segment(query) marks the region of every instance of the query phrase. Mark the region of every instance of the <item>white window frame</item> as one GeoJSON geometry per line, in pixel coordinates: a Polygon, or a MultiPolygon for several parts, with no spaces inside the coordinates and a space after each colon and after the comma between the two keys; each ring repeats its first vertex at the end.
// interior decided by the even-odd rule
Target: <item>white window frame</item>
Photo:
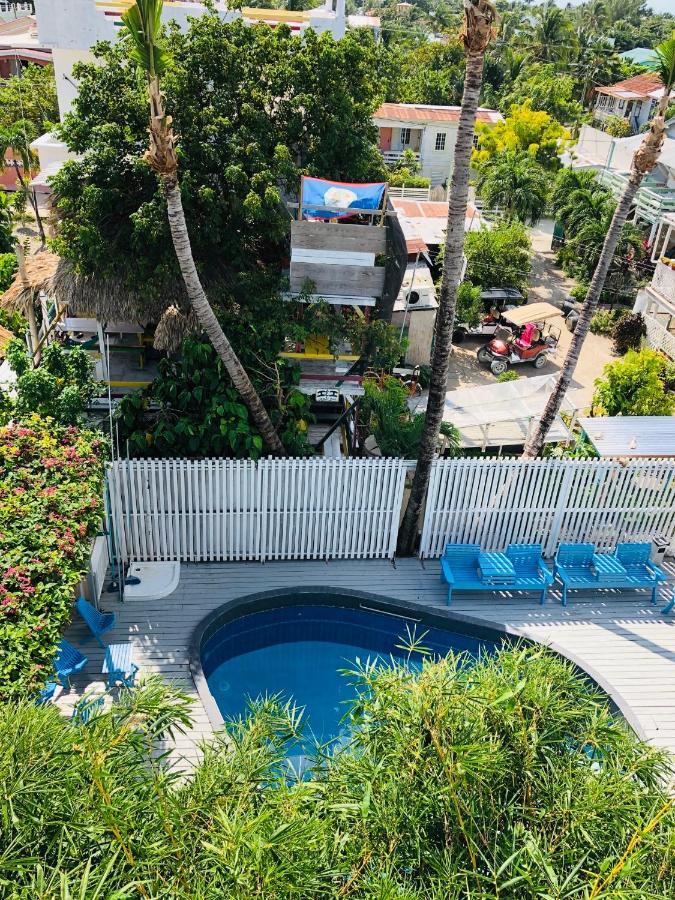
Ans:
{"type": "Polygon", "coordinates": [[[435,136],[435,145],[434,147],[435,151],[441,152],[445,150],[447,133],[445,132],[437,132],[435,136]]]}
{"type": "Polygon", "coordinates": [[[411,127],[402,127],[400,130],[400,142],[402,146],[409,146],[411,142],[411,127]]]}

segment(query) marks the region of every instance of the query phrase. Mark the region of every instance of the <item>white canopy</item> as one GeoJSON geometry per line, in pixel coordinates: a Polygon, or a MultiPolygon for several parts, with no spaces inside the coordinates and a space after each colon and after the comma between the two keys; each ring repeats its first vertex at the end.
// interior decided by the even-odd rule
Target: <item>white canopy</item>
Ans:
{"type": "Polygon", "coordinates": [[[601,457],[625,457],[636,458],[675,457],[675,416],[617,416],[615,417],[579,417],[579,424],[601,457]]]}
{"type": "MultiPolygon", "coordinates": [[[[521,377],[516,381],[493,384],[447,392],[443,420],[452,423],[460,432],[462,448],[517,445],[525,442],[532,426],[542,414],[554,385],[556,376],[550,374],[542,376],[521,377]]],[[[557,417],[547,435],[546,442],[556,442],[570,439],[570,430],[561,418],[557,417]]],[[[566,412],[573,416],[578,408],[567,395],[564,402],[566,412]]],[[[426,397],[422,397],[414,410],[422,412],[426,409],[426,397]]]]}

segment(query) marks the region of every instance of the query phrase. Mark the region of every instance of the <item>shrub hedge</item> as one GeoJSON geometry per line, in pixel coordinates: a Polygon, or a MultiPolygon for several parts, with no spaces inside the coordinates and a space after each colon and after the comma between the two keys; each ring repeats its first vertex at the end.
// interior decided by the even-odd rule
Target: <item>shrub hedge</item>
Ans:
{"type": "Polygon", "coordinates": [[[91,541],[101,522],[104,455],[104,442],[99,434],[70,427],[58,427],[51,420],[32,417],[23,424],[11,424],[0,429],[0,700],[16,697],[35,691],[46,681],[61,633],[71,614],[74,592],[82,574],[86,571],[91,541]]]}

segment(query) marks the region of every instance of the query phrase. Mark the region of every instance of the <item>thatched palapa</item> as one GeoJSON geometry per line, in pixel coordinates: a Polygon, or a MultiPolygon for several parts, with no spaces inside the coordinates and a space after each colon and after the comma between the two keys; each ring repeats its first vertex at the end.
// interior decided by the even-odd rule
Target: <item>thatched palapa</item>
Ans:
{"type": "Polygon", "coordinates": [[[29,302],[32,302],[37,294],[42,291],[51,294],[50,287],[60,261],[59,256],[43,250],[25,258],[24,264],[20,269],[10,287],[0,298],[0,304],[2,308],[15,310],[23,312],[29,302]]]}

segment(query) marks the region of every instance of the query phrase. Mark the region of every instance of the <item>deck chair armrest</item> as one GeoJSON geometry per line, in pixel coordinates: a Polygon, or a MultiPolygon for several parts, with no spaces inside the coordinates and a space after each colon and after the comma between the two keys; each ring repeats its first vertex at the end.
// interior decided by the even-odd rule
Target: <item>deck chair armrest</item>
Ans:
{"type": "Polygon", "coordinates": [[[455,578],[452,573],[452,570],[450,564],[446,559],[441,559],[441,565],[443,576],[447,583],[451,585],[455,583],[455,578]]]}
{"type": "Polygon", "coordinates": [[[538,570],[544,580],[550,579],[552,582],[554,576],[550,569],[546,565],[543,560],[540,559],[538,562],[538,570]]]}
{"type": "Polygon", "coordinates": [[[667,581],[667,575],[659,565],[650,560],[646,562],[646,567],[649,572],[654,576],[655,580],[662,581],[667,581]]]}

